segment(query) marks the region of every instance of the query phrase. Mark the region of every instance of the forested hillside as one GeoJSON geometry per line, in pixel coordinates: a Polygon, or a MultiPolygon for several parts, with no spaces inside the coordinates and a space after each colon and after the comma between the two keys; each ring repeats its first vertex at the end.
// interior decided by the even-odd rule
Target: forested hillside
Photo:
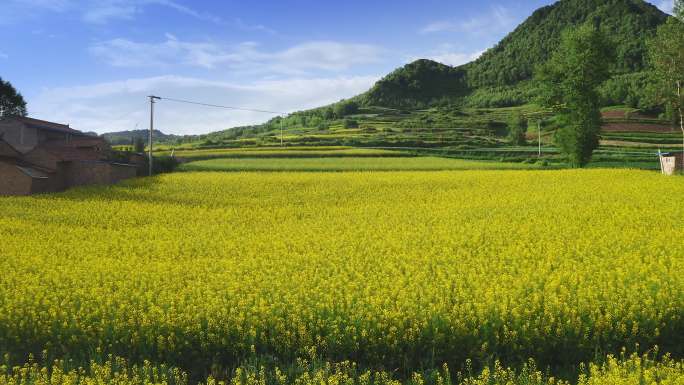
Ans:
{"type": "Polygon", "coordinates": [[[468,91],[466,79],[466,71],[462,68],[455,68],[429,60],[422,59],[411,63],[394,71],[379,81],[365,94],[360,99],[364,104],[381,106],[402,107],[412,107],[429,102],[447,99],[447,100],[466,95],[468,91]]]}
{"type": "Polygon", "coordinates": [[[623,75],[640,73],[646,69],[646,41],[655,34],[655,29],[669,17],[654,6],[641,0],[562,0],[554,4],[539,9],[494,47],[487,51],[475,61],[456,68],[425,60],[419,60],[396,70],[381,80],[359,99],[363,104],[398,108],[423,107],[440,103],[448,100],[453,103],[464,103],[474,107],[499,107],[523,104],[532,93],[527,81],[532,78],[535,67],[546,62],[557,45],[564,30],[586,23],[594,23],[607,32],[615,44],[616,60],[613,71],[615,75],[622,75],[623,82],[634,83],[633,79],[623,75]]]}
{"type": "Polygon", "coordinates": [[[536,66],[547,61],[554,49],[558,46],[563,30],[588,22],[597,24],[608,33],[615,45],[616,56],[615,73],[621,74],[643,71],[646,66],[645,59],[647,55],[646,41],[654,35],[657,27],[667,19],[667,15],[654,6],[641,0],[564,0],[538,10],[493,48],[486,52],[474,62],[466,65],[468,84],[473,87],[512,85],[524,80],[530,79],[536,66]]]}

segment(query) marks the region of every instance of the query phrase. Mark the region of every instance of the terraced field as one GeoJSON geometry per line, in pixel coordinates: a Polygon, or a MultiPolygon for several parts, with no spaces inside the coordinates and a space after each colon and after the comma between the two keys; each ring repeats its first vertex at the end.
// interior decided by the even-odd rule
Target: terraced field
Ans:
{"type": "MultiPolygon", "coordinates": [[[[282,140],[289,153],[288,157],[378,156],[387,157],[414,155],[444,156],[453,158],[533,163],[539,160],[539,138],[541,142],[542,160],[561,167],[564,161],[554,144],[554,132],[558,124],[553,115],[532,105],[518,107],[485,109],[437,107],[428,109],[407,111],[374,107],[368,107],[347,118],[355,127],[345,128],[345,120],[334,120],[315,127],[294,122],[284,126],[282,140]],[[517,113],[528,118],[527,144],[522,146],[509,144],[506,134],[506,124],[517,113]],[[536,121],[543,117],[540,136],[536,121]]],[[[681,151],[682,133],[668,122],[627,107],[609,107],[603,112],[605,121],[600,148],[596,151],[592,167],[613,167],[658,168],[657,151],[681,151]]],[[[267,156],[280,157],[281,131],[279,125],[262,127],[254,131],[244,130],[241,136],[234,138],[230,131],[208,135],[205,143],[183,144],[177,146],[176,155],[190,159],[201,159],[267,156]],[[254,151],[265,151],[258,155],[254,151]]],[[[162,153],[169,154],[172,146],[167,145],[162,153]]]]}
{"type": "Polygon", "coordinates": [[[489,161],[478,161],[431,157],[352,157],[302,158],[281,158],[277,159],[254,157],[252,158],[234,158],[216,159],[190,162],[182,165],[180,169],[186,171],[432,171],[455,170],[493,170],[542,168],[540,165],[517,163],[508,163],[489,161]]]}

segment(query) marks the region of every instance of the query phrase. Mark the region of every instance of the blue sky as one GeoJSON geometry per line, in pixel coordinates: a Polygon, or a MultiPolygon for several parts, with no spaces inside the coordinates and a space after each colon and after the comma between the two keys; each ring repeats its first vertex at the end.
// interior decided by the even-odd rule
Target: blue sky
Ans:
{"type": "MultiPolygon", "coordinates": [[[[324,105],[365,91],[378,79],[392,70],[417,58],[429,58],[452,65],[468,62],[493,45],[539,7],[554,2],[547,0],[483,0],[479,1],[413,0],[319,1],[309,0],[272,1],[142,0],[4,0],[0,12],[0,34],[7,37],[0,46],[0,77],[12,82],[26,97],[30,116],[69,124],[81,130],[103,132],[147,127],[149,118],[145,96],[151,94],[232,106],[288,112],[324,105]]],[[[157,107],[157,127],[168,133],[197,134],[268,120],[268,115],[184,105],[163,101],[157,107]]],[[[654,3],[666,11],[671,11],[672,0],[659,0],[654,3]]]]}

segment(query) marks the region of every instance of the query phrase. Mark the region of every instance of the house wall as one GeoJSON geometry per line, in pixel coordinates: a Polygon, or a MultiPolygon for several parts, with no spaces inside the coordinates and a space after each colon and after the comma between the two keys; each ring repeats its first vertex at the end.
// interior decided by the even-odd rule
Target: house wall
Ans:
{"type": "Polygon", "coordinates": [[[32,184],[33,178],[30,177],[17,168],[14,162],[0,160],[0,195],[28,195],[32,193],[32,184]]]}
{"type": "Polygon", "coordinates": [[[32,164],[49,169],[54,170],[58,169],[59,159],[43,149],[39,147],[23,155],[23,160],[32,164]]]}
{"type": "Polygon", "coordinates": [[[123,180],[133,178],[137,176],[137,166],[126,165],[110,164],[111,169],[110,172],[110,183],[114,184],[119,182],[123,180]]]}
{"type": "Polygon", "coordinates": [[[131,154],[128,160],[128,163],[133,164],[136,166],[137,170],[137,176],[147,176],[148,174],[147,158],[142,155],[136,154],[131,154]]]}
{"type": "Polygon", "coordinates": [[[7,120],[9,121],[0,122],[0,135],[2,135],[3,139],[18,151],[24,153],[29,151],[38,145],[38,129],[28,127],[24,124],[18,121],[12,120],[7,120]]]}
{"type": "Polygon", "coordinates": [[[63,184],[60,183],[59,179],[56,174],[52,174],[47,178],[38,178],[32,179],[31,190],[31,194],[48,193],[64,191],[63,184]]]}
{"type": "Polygon", "coordinates": [[[57,141],[62,142],[66,144],[69,142],[70,135],[66,133],[50,131],[46,130],[37,130],[37,143],[43,143],[47,141],[57,141]]]}
{"type": "Polygon", "coordinates": [[[98,184],[108,184],[110,177],[110,165],[102,162],[87,162],[69,162],[64,169],[65,180],[67,188],[79,186],[98,184]]]}
{"type": "Polygon", "coordinates": [[[120,182],[122,180],[135,177],[137,171],[136,167],[112,164],[104,162],[90,161],[83,161],[81,162],[70,162],[65,165],[65,183],[68,188],[76,186],[93,185],[99,184],[106,185],[120,182]]]}

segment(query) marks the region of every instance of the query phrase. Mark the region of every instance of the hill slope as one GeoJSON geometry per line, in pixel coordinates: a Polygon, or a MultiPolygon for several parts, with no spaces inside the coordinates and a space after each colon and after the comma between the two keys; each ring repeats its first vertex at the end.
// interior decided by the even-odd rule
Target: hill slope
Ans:
{"type": "MultiPolygon", "coordinates": [[[[102,135],[111,145],[132,145],[135,139],[140,138],[144,140],[147,144],[149,134],[149,130],[129,130],[125,131],[106,133],[102,135]]],[[[172,135],[168,135],[158,130],[153,130],[153,139],[156,141],[168,141],[180,138],[180,136],[172,135]]]]}
{"type": "Polygon", "coordinates": [[[452,67],[426,60],[420,60],[398,69],[379,81],[366,93],[358,98],[367,105],[404,108],[412,106],[421,107],[447,99],[455,100],[483,88],[489,88],[491,92],[500,92],[502,88],[512,88],[531,79],[535,67],[546,62],[559,42],[563,30],[587,23],[598,23],[615,42],[617,58],[614,70],[616,74],[636,73],[645,70],[646,40],[652,36],[659,25],[665,22],[668,16],[654,6],[641,0],[562,0],[554,4],[539,9],[494,47],[487,51],[475,61],[459,67],[452,67]]]}

